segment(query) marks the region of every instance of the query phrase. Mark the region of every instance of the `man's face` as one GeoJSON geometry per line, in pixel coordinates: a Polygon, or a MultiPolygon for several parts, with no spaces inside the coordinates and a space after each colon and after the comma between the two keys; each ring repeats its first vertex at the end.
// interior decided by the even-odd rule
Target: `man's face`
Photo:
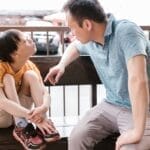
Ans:
{"type": "Polygon", "coordinates": [[[77,39],[82,43],[85,43],[89,42],[90,37],[89,39],[89,33],[84,27],[80,27],[76,21],[68,11],[66,15],[67,19],[68,27],[70,28],[72,33],[76,38],[77,39]]]}

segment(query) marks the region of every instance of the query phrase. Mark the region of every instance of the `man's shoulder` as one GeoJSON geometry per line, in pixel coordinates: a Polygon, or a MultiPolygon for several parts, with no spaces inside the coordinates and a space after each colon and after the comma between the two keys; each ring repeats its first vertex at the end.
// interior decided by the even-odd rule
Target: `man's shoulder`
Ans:
{"type": "Polygon", "coordinates": [[[116,23],[115,27],[116,26],[115,30],[116,28],[116,31],[120,32],[124,31],[129,32],[135,30],[141,30],[139,26],[135,23],[126,19],[124,19],[116,21],[115,25],[116,23]]]}

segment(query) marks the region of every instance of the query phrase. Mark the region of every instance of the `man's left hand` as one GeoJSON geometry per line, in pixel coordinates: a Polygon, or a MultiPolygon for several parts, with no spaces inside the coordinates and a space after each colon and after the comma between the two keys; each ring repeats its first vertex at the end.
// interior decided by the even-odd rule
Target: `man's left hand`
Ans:
{"type": "Polygon", "coordinates": [[[116,142],[116,146],[115,150],[120,150],[121,146],[124,145],[129,144],[133,144],[138,143],[141,139],[141,138],[138,133],[139,132],[136,132],[133,128],[132,130],[128,130],[120,135],[117,140],[116,142]]]}

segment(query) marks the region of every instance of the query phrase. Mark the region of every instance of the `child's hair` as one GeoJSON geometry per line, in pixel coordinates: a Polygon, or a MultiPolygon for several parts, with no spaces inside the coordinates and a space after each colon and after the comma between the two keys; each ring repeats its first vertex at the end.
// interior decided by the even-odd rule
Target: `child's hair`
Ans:
{"type": "Polygon", "coordinates": [[[18,47],[18,43],[21,41],[20,36],[20,31],[15,29],[10,29],[8,30],[7,30],[1,33],[0,38],[0,60],[11,63],[14,62],[12,56],[11,58],[11,54],[13,54],[16,50],[17,52],[18,47]]]}

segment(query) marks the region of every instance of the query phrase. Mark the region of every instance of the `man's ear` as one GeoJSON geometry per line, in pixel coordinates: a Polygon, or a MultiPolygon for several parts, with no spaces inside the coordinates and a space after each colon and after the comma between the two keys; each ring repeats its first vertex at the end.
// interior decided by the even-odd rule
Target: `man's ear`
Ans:
{"type": "Polygon", "coordinates": [[[86,19],[83,21],[83,26],[82,27],[88,31],[91,31],[92,29],[92,22],[90,20],[86,19]]]}

